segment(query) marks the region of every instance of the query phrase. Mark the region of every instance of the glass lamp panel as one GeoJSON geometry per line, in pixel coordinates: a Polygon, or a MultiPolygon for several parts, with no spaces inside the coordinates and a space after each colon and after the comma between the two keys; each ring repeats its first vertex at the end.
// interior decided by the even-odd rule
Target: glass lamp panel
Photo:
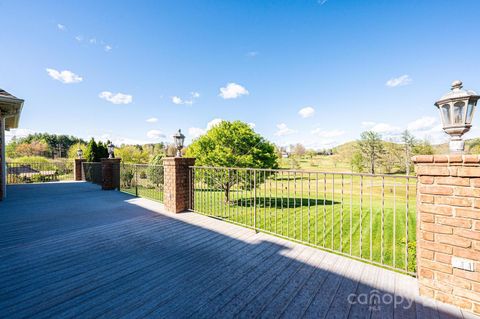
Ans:
{"type": "Polygon", "coordinates": [[[452,124],[458,125],[462,125],[465,124],[464,117],[464,111],[465,103],[463,102],[457,102],[454,104],[453,113],[453,119],[452,124]]]}
{"type": "Polygon", "coordinates": [[[441,110],[442,116],[443,126],[449,126],[451,125],[450,110],[450,106],[449,104],[445,104],[441,106],[441,110]]]}
{"type": "Polygon", "coordinates": [[[466,118],[466,124],[471,124],[473,116],[473,113],[475,109],[477,102],[476,100],[470,100],[467,107],[466,118]]]}

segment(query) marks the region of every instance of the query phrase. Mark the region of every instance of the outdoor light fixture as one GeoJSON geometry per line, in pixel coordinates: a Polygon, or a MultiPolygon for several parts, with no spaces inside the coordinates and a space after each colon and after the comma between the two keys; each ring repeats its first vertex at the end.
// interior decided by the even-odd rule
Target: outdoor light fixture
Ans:
{"type": "Polygon", "coordinates": [[[77,151],[77,158],[82,159],[83,157],[83,151],[80,147],[77,151]]]}
{"type": "Polygon", "coordinates": [[[451,136],[449,146],[450,152],[455,153],[463,153],[464,149],[464,142],[461,136],[470,130],[473,117],[477,103],[480,97],[476,92],[462,89],[463,85],[461,81],[457,80],[452,83],[452,87],[450,92],[446,94],[437,101],[434,105],[440,110],[444,131],[451,136]]]}
{"type": "Polygon", "coordinates": [[[114,157],[114,150],[115,146],[110,142],[107,146],[109,156],[108,157],[109,159],[113,159],[114,157]]]}
{"type": "Polygon", "coordinates": [[[173,136],[174,142],[177,150],[176,157],[182,157],[181,152],[182,148],[183,150],[184,144],[185,136],[182,134],[180,128],[177,133],[174,135],[173,136]]]}

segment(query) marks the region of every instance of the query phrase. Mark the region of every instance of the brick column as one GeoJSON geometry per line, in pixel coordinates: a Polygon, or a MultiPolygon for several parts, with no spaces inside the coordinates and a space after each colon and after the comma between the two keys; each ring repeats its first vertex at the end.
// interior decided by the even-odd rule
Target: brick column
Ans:
{"type": "Polygon", "coordinates": [[[120,164],[121,158],[115,158],[113,159],[101,159],[102,173],[102,190],[110,190],[119,189],[120,183],[120,164]]]}
{"type": "Polygon", "coordinates": [[[480,315],[480,157],[476,155],[436,155],[434,156],[417,156],[413,158],[418,178],[417,197],[417,265],[420,294],[443,302],[452,304],[480,315]]]}
{"type": "Polygon", "coordinates": [[[193,202],[193,195],[190,188],[191,184],[189,171],[189,167],[194,165],[196,159],[192,158],[188,158],[168,157],[163,159],[164,171],[164,204],[167,211],[175,213],[180,213],[190,208],[189,202],[191,198],[193,202]]]}
{"type": "Polygon", "coordinates": [[[82,172],[83,172],[83,167],[82,163],[86,161],[85,159],[81,158],[77,158],[76,160],[75,158],[74,169],[74,177],[75,181],[79,181],[84,180],[82,172]]]}

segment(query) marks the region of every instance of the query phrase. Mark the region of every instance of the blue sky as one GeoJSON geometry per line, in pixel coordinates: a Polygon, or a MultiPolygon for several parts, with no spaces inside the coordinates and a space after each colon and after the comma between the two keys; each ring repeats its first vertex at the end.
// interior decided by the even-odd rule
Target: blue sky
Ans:
{"type": "MultiPolygon", "coordinates": [[[[45,132],[70,134],[82,137],[111,138],[115,143],[170,141],[175,130],[182,128],[189,140],[200,134],[219,119],[240,120],[250,123],[266,138],[280,144],[301,142],[310,147],[320,149],[358,138],[362,130],[375,129],[387,139],[396,137],[402,129],[409,128],[420,138],[427,136],[435,143],[446,139],[439,126],[435,100],[448,91],[453,80],[461,78],[466,88],[480,90],[480,52],[478,15],[480,2],[475,0],[465,1],[351,1],[345,0],[257,1],[0,1],[1,18],[0,87],[26,100],[19,128],[8,134],[20,136],[29,132],[45,132]]],[[[480,136],[480,130],[474,129],[467,137],[480,136]]]]}

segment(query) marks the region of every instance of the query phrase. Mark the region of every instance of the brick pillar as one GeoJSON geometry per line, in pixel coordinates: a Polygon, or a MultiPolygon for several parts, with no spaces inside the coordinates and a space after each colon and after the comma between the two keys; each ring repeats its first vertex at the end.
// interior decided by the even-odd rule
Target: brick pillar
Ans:
{"type": "Polygon", "coordinates": [[[75,181],[79,181],[84,180],[82,172],[83,172],[83,167],[82,163],[86,161],[85,159],[81,158],[77,158],[76,160],[75,158],[74,169],[74,177],[75,181]]]}
{"type": "Polygon", "coordinates": [[[476,155],[430,155],[413,157],[418,178],[417,197],[417,265],[420,294],[443,302],[452,304],[480,315],[480,157],[476,155]]]}
{"type": "Polygon", "coordinates": [[[110,190],[119,189],[120,183],[120,164],[121,158],[115,158],[113,159],[101,159],[102,173],[102,190],[110,190]]]}
{"type": "Polygon", "coordinates": [[[191,184],[189,171],[189,167],[194,165],[196,159],[192,158],[188,158],[168,157],[163,159],[164,171],[164,204],[167,211],[175,213],[180,213],[190,208],[189,202],[191,198],[193,202],[193,195],[190,188],[191,184]]]}

